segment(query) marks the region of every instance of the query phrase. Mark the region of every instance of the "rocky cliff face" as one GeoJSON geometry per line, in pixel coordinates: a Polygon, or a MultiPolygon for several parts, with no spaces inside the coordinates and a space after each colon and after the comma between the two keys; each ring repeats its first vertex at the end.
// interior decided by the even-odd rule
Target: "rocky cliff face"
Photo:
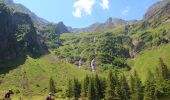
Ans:
{"type": "Polygon", "coordinates": [[[63,22],[59,22],[59,23],[55,25],[56,27],[55,29],[57,34],[58,32],[59,34],[64,33],[69,33],[68,29],[67,28],[64,24],[63,22]]]}
{"type": "Polygon", "coordinates": [[[164,0],[165,1],[160,1],[151,6],[148,10],[144,16],[144,18],[145,20],[151,18],[153,16],[160,10],[165,6],[168,1],[164,0]]]}
{"type": "Polygon", "coordinates": [[[41,53],[41,49],[40,51],[41,46],[39,45],[41,45],[37,38],[38,38],[37,34],[32,21],[30,17],[26,14],[17,12],[14,12],[14,10],[6,6],[5,4],[1,3],[0,4],[0,56],[0,61],[4,60],[8,60],[13,59],[19,56],[27,54],[32,54],[30,55],[41,53]]]}

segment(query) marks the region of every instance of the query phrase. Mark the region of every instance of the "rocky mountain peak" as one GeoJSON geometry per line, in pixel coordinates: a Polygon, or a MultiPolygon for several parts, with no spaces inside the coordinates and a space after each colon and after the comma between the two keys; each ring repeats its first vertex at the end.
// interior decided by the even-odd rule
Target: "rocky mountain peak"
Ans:
{"type": "Polygon", "coordinates": [[[153,16],[167,4],[168,0],[164,0],[160,1],[154,4],[149,8],[145,14],[143,19],[146,20],[144,19],[148,19],[153,16]]]}

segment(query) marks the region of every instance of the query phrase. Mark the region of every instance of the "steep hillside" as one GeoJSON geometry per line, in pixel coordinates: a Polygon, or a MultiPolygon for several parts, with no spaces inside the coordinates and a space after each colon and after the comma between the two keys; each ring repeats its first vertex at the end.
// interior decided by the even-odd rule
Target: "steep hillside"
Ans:
{"type": "Polygon", "coordinates": [[[68,61],[73,64],[78,65],[76,66],[83,67],[83,65],[86,69],[95,70],[94,66],[95,67],[96,66],[97,70],[100,66],[102,69],[106,69],[110,68],[107,66],[110,66],[112,68],[117,67],[124,68],[128,68],[128,66],[126,62],[127,59],[130,58],[129,51],[131,47],[131,40],[128,35],[127,37],[126,34],[125,36],[126,32],[123,32],[122,28],[121,28],[114,31],[89,33],[82,33],[74,35],[70,34],[62,34],[60,37],[61,42],[61,46],[57,49],[56,54],[62,59],[64,59],[68,61]]]}
{"type": "Polygon", "coordinates": [[[139,54],[136,59],[135,63],[134,64],[134,68],[139,74],[143,81],[146,80],[147,74],[147,70],[151,70],[154,74],[156,69],[156,68],[160,66],[158,66],[159,60],[159,58],[162,58],[166,64],[167,64],[169,69],[170,69],[170,51],[169,53],[170,49],[170,43],[168,43],[168,44],[156,47],[157,48],[153,48],[151,49],[145,50],[140,53],[139,54]]]}
{"type": "MultiPolygon", "coordinates": [[[[159,10],[153,16],[147,19],[142,20],[130,25],[128,24],[124,26],[115,28],[113,28],[109,31],[95,32],[83,33],[71,35],[72,34],[65,34],[61,35],[60,40],[60,45],[58,49],[57,50],[56,55],[63,59],[65,59],[71,63],[76,65],[80,67],[84,66],[93,71],[94,67],[99,69],[106,70],[110,68],[126,68],[130,69],[131,65],[128,64],[132,61],[135,61],[137,55],[144,50],[154,48],[161,45],[166,44],[170,42],[170,22],[169,24],[170,3],[168,2],[159,10]]],[[[113,19],[109,19],[106,23],[115,22],[113,19]]]]}
{"type": "Polygon", "coordinates": [[[161,9],[165,6],[168,0],[162,0],[164,1],[160,1],[151,6],[145,14],[144,17],[144,19],[148,19],[152,17],[153,15],[154,17],[154,13],[155,14],[161,9]]]}
{"type": "MultiPolygon", "coordinates": [[[[110,18],[104,23],[98,23],[83,29],[77,29],[67,28],[61,21],[57,24],[40,24],[45,22],[36,20],[33,23],[33,18],[26,14],[24,10],[18,12],[17,8],[13,9],[0,2],[0,65],[0,91],[2,91],[10,88],[14,90],[16,94],[20,95],[31,96],[31,95],[36,96],[43,95],[49,92],[49,82],[51,78],[54,82],[57,97],[65,97],[66,87],[68,80],[75,77],[81,80],[87,74],[91,74],[91,71],[98,73],[104,77],[108,74],[108,71],[113,70],[119,73],[125,73],[127,77],[135,70],[142,80],[143,84],[140,84],[142,88],[145,87],[145,82],[148,77],[148,71],[156,73],[155,69],[158,67],[159,59],[161,57],[170,70],[170,68],[170,19],[170,2],[161,1],[150,8],[142,21],[126,21],[119,19],[110,18]],[[47,53],[47,49],[52,52],[49,54],[39,56],[39,54],[43,54],[47,53]],[[70,34],[69,31],[71,31],[77,34],[70,34]],[[34,23],[38,21],[39,25],[34,23]]],[[[167,98],[169,94],[162,95],[167,98]]],[[[6,3],[12,2],[7,0],[6,3]]],[[[122,76],[114,76],[118,78],[122,76]]],[[[139,81],[134,84],[140,83],[139,81]]]]}
{"type": "Polygon", "coordinates": [[[38,37],[32,21],[30,17],[26,14],[18,12],[14,12],[14,10],[8,7],[2,3],[0,3],[0,41],[0,61],[4,60],[8,60],[13,59],[19,56],[23,56],[27,54],[34,55],[42,54],[44,50],[44,45],[40,42],[42,41],[38,41],[38,37]]]}

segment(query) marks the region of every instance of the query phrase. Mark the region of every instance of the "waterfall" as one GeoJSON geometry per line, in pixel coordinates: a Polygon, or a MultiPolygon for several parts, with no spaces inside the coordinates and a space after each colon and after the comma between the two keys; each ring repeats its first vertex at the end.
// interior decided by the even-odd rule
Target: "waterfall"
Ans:
{"type": "Polygon", "coordinates": [[[80,58],[78,62],[78,67],[81,68],[83,64],[83,53],[90,48],[87,48],[83,50],[80,54],[80,58]]]}
{"type": "Polygon", "coordinates": [[[94,72],[95,72],[95,63],[96,59],[95,56],[91,62],[91,71],[94,72]]]}
{"type": "Polygon", "coordinates": [[[82,57],[81,57],[78,63],[78,67],[81,68],[82,66],[82,57]]]}
{"type": "MultiPolygon", "coordinates": [[[[96,47],[94,46],[95,47],[94,52],[94,56],[92,60],[90,65],[92,73],[93,72],[95,72],[95,68],[96,56],[97,52],[96,51],[96,47]]],[[[93,41],[94,42],[96,42],[96,36],[94,36],[93,41]]]]}

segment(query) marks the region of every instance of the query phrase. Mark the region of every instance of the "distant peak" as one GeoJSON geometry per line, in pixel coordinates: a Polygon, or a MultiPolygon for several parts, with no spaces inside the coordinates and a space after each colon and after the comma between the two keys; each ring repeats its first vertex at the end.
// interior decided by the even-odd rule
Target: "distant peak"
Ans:
{"type": "Polygon", "coordinates": [[[64,24],[63,21],[59,21],[61,22],[58,22],[58,24],[64,24]]]}
{"type": "Polygon", "coordinates": [[[118,21],[124,21],[124,20],[117,18],[115,18],[109,17],[106,22],[106,23],[110,23],[118,21]]]}

